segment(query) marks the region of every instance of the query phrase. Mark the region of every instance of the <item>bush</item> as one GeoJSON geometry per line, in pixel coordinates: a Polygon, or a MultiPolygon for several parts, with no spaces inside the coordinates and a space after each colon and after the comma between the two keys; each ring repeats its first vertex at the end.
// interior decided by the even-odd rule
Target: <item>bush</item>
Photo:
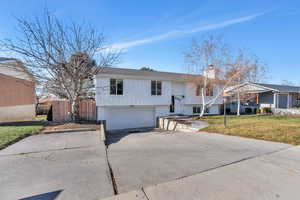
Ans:
{"type": "Polygon", "coordinates": [[[247,114],[251,114],[252,112],[252,108],[245,108],[245,113],[247,114]]]}
{"type": "Polygon", "coordinates": [[[270,108],[264,107],[266,108],[260,108],[259,111],[260,114],[272,114],[273,113],[271,108],[270,108]]]}
{"type": "Polygon", "coordinates": [[[226,108],[226,114],[230,114],[231,113],[231,109],[230,108],[226,108]]]}
{"type": "Polygon", "coordinates": [[[259,109],[255,108],[254,108],[254,112],[255,114],[259,114],[258,111],[259,113],[259,109]]]}

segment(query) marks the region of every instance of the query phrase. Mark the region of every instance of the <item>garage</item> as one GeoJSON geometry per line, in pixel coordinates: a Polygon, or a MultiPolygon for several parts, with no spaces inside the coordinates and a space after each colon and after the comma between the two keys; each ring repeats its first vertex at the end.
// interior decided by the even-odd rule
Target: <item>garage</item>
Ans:
{"type": "Polygon", "coordinates": [[[118,130],[123,129],[138,128],[151,127],[155,127],[155,121],[154,108],[139,108],[129,107],[127,108],[106,108],[105,110],[106,120],[107,130],[118,130]]]}

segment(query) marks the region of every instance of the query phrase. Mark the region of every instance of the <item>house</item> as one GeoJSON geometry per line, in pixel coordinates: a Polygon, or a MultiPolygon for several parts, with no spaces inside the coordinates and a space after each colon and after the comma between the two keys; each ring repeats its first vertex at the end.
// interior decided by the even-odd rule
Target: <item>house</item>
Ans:
{"type": "Polygon", "coordinates": [[[236,93],[238,92],[252,94],[256,94],[256,101],[260,108],[283,109],[287,109],[291,108],[298,107],[300,106],[300,87],[295,86],[281,85],[272,84],[254,83],[245,83],[231,88],[226,91],[228,93],[236,93]]]}
{"type": "Polygon", "coordinates": [[[8,122],[15,121],[32,120],[35,116],[35,105],[36,101],[35,94],[35,84],[34,80],[32,76],[25,68],[23,64],[19,61],[15,59],[7,58],[0,58],[0,118],[0,122],[8,122]]]}
{"type": "MultiPolygon", "coordinates": [[[[104,67],[95,77],[96,94],[97,120],[106,120],[107,130],[147,127],[155,127],[157,117],[173,115],[198,115],[201,111],[202,104],[200,95],[196,85],[189,80],[199,78],[199,75],[195,75],[176,73],[142,70],[104,67]]],[[[219,114],[222,102],[222,98],[217,98],[214,105],[206,109],[206,114],[219,114]]],[[[215,98],[220,88],[211,88],[207,93],[207,100],[215,98]]]]}

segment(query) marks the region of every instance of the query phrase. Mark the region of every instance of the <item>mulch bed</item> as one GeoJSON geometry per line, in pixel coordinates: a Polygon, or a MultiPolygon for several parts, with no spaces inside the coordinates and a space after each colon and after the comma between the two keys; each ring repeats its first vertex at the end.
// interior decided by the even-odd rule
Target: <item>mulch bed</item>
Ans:
{"type": "Polygon", "coordinates": [[[100,129],[100,125],[96,123],[80,122],[75,122],[77,123],[71,122],[67,122],[69,123],[59,123],[61,124],[55,123],[49,123],[44,129],[44,131],[50,131],[59,130],[72,129],[89,128],[97,129],[98,130],[100,129]]]}

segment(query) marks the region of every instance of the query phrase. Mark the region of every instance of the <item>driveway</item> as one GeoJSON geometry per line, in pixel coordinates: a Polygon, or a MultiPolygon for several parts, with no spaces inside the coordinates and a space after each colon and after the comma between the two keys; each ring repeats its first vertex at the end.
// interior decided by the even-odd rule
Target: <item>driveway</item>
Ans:
{"type": "MultiPolygon", "coordinates": [[[[138,190],[143,187],[145,192],[149,192],[153,186],[157,192],[150,192],[151,194],[160,193],[164,194],[168,191],[174,190],[178,191],[177,185],[171,188],[167,185],[166,189],[158,191],[159,187],[155,188],[155,184],[163,184],[170,181],[182,180],[186,177],[193,177],[201,172],[208,172],[241,163],[261,155],[266,155],[286,149],[291,146],[285,144],[206,133],[187,133],[177,132],[173,133],[157,131],[150,132],[125,134],[114,134],[108,137],[108,157],[118,193],[122,193],[134,190],[138,190]]],[[[106,157],[105,148],[97,132],[75,132],[73,133],[65,133],[31,136],[5,149],[0,152],[0,189],[1,199],[10,200],[20,199],[25,200],[36,200],[40,199],[47,200],[77,200],[82,199],[89,200],[110,197],[114,194],[106,157]]],[[[194,185],[199,185],[198,181],[194,181],[194,185]]],[[[203,179],[203,185],[208,180],[203,179]]]]}
{"type": "Polygon", "coordinates": [[[1,151],[0,152],[0,189],[1,199],[10,200],[22,199],[25,200],[41,199],[46,200],[75,200],[84,199],[89,200],[107,197],[113,195],[113,190],[106,162],[105,147],[101,141],[99,133],[95,132],[81,132],[63,133],[31,136],[1,151]]]}
{"type": "Polygon", "coordinates": [[[149,132],[147,133],[123,134],[116,134],[109,137],[108,157],[112,168],[117,187],[119,193],[127,192],[145,187],[178,179],[232,164],[255,157],[272,153],[291,147],[290,145],[231,136],[227,136],[216,134],[211,134],[202,132],[194,133],[187,133],[177,132],[173,134],[167,134],[167,132],[149,132]]]}

